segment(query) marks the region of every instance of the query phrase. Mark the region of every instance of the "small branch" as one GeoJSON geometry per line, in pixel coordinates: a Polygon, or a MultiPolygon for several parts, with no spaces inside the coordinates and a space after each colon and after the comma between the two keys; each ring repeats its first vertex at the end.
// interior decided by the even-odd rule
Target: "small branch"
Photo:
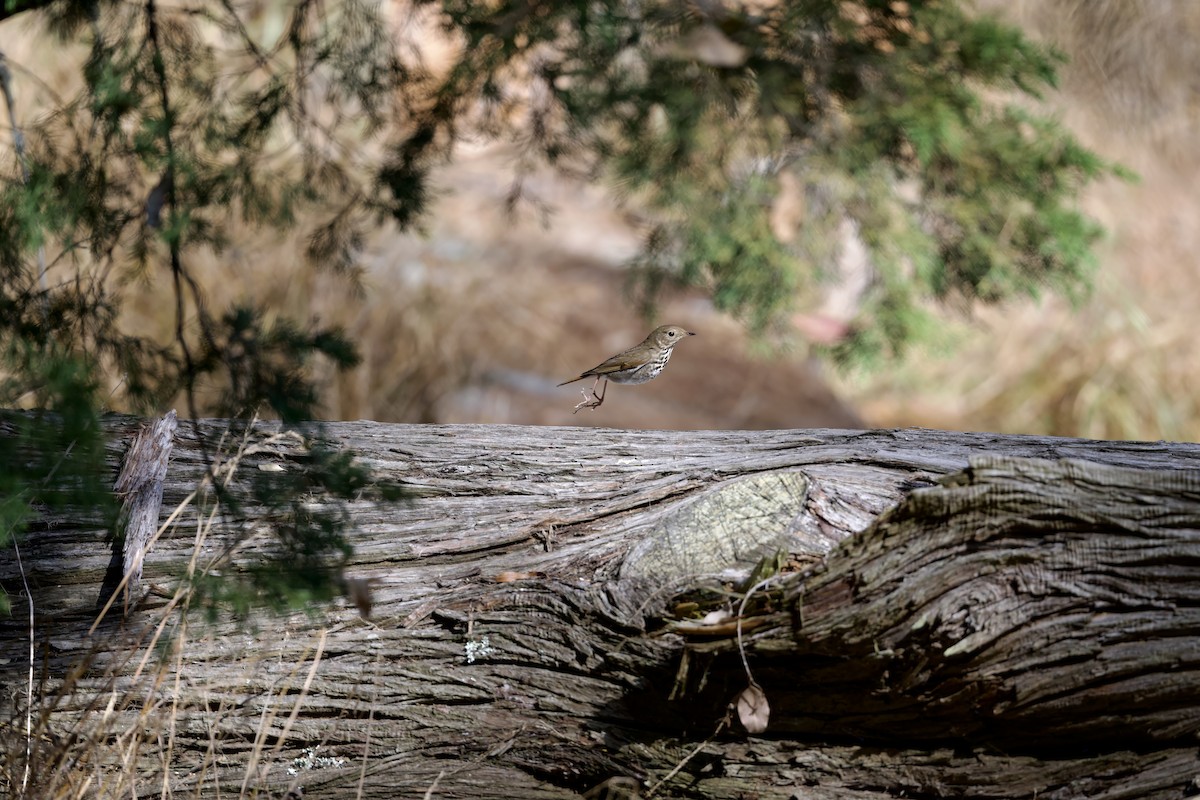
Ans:
{"type": "Polygon", "coordinates": [[[35,631],[35,611],[33,594],[29,586],[22,561],[16,536],[11,539],[18,567],[28,603],[29,612],[28,629],[28,639],[29,643],[26,710],[26,754],[21,787],[21,796],[25,797],[30,776],[32,757],[32,714],[34,683],[35,631]]]}
{"type": "Polygon", "coordinates": [[[746,591],[740,603],[736,619],[736,644],[750,686],[758,686],[749,667],[743,640],[743,622],[745,618],[745,612],[749,599],[755,592],[764,589],[780,576],[772,575],[757,583],[746,591]]]}
{"type": "Polygon", "coordinates": [[[729,723],[730,719],[728,713],[717,725],[710,736],[698,744],[663,777],[648,790],[646,797],[653,798],[660,788],[679,773],[686,764],[714,740],[729,723]]]}

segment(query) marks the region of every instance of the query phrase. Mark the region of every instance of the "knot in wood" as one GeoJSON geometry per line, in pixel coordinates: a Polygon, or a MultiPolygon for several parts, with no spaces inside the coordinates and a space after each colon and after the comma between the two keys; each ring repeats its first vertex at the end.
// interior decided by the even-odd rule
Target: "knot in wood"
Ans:
{"type": "Polygon", "coordinates": [[[808,479],[801,471],[791,470],[758,474],[727,481],[679,504],[660,519],[626,558],[619,573],[622,581],[647,581],[659,587],[681,580],[751,568],[764,556],[787,546],[797,527],[797,519],[804,511],[809,485],[808,479]]]}

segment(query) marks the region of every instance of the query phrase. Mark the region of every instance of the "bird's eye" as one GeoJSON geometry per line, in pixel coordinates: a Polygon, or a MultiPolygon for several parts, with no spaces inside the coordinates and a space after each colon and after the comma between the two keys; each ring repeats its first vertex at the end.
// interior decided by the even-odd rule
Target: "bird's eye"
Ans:
{"type": "Polygon", "coordinates": [[[668,334],[669,337],[673,337],[676,335],[674,331],[669,331],[668,334]]]}

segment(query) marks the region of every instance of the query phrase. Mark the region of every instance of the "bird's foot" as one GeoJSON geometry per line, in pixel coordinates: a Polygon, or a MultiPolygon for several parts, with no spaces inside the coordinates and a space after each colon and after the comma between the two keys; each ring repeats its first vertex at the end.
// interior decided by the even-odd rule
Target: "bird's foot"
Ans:
{"type": "Polygon", "coordinates": [[[584,408],[589,408],[593,409],[598,408],[603,402],[606,394],[607,384],[607,380],[600,394],[596,394],[595,389],[595,384],[591,389],[589,398],[589,390],[582,388],[581,393],[585,399],[574,407],[573,414],[584,408]]]}
{"type": "Polygon", "coordinates": [[[603,397],[597,397],[594,395],[589,395],[585,389],[582,393],[585,399],[574,407],[573,413],[576,413],[580,410],[586,408],[594,409],[599,407],[603,401],[603,397]]]}

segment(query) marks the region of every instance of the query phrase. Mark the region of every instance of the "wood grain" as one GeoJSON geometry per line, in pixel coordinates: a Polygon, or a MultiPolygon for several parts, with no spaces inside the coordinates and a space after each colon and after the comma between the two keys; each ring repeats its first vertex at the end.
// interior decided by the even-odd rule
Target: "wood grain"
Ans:
{"type": "MultiPolygon", "coordinates": [[[[40,767],[85,776],[138,775],[139,797],[169,785],[176,797],[306,786],[310,796],[387,798],[432,796],[574,798],[604,784],[618,797],[646,789],[696,751],[657,797],[1179,797],[1200,771],[1195,747],[1197,534],[1198,445],[1091,441],[918,430],[868,431],[669,432],[533,427],[328,424],[322,433],[411,494],[408,503],[351,502],[353,556],[346,576],[371,587],[372,617],[364,621],[350,602],[289,617],[258,616],[250,626],[205,621],[172,591],[188,566],[235,547],[234,570],[270,547],[273,520],[257,518],[250,491],[256,473],[305,468],[306,442],[266,422],[233,437],[220,421],[180,422],[165,484],[163,516],[183,501],[207,472],[241,450],[229,489],[247,501],[240,514],[209,518],[214,498],[204,492],[156,542],[144,564],[144,581],[159,587],[126,621],[87,635],[108,552],[95,521],[68,514],[42,519],[22,547],[38,620],[40,767]],[[746,680],[733,635],[683,636],[670,616],[687,585],[653,588],[622,576],[622,567],[660,526],[740,478],[802,473],[808,489],[783,520],[800,567],[762,593],[747,640],[749,664],[772,706],[766,733],[748,738],[734,727],[707,741],[746,680]]],[[[0,664],[6,687],[22,686],[29,638],[20,613],[0,623],[0,664]]],[[[113,473],[140,420],[111,418],[113,473]]],[[[21,609],[20,577],[8,553],[0,557],[0,581],[21,609]]],[[[687,522],[691,536],[710,519],[715,537],[727,520],[715,506],[687,522]]],[[[22,719],[25,696],[14,688],[4,695],[12,719],[22,719]]],[[[9,753],[23,754],[22,727],[8,727],[4,739],[9,753]]]]}

